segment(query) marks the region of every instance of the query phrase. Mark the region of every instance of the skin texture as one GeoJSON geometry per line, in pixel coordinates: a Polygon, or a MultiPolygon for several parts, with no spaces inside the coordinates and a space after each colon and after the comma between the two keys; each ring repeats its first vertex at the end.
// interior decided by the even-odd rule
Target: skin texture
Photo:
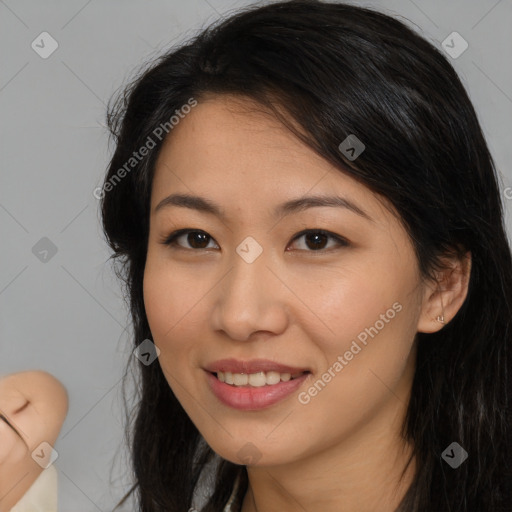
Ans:
{"type": "Polygon", "coordinates": [[[244,99],[224,96],[201,101],[170,133],[158,158],[152,189],[149,243],[144,279],[145,306],[154,341],[160,351],[159,362],[169,384],[189,416],[211,447],[224,458],[241,465],[239,451],[249,442],[254,445],[255,460],[248,466],[249,484],[242,511],[393,511],[411,481],[414,460],[401,484],[398,480],[410,451],[399,435],[414,375],[415,333],[433,332],[444,327],[435,317],[444,313],[446,323],[454,316],[466,297],[470,260],[445,260],[452,270],[439,275],[439,285],[421,278],[411,241],[400,222],[385,206],[385,200],[323,160],[271,116],[244,99]],[[233,357],[242,360],[261,358],[308,369],[313,372],[297,392],[265,410],[243,412],[221,404],[209,389],[204,366],[220,359],[233,357]],[[297,397],[319,379],[349,348],[360,333],[375,323],[397,302],[402,308],[333,379],[304,406],[297,397]],[[272,209],[286,200],[312,195],[341,195],[356,204],[371,217],[370,221],[346,208],[318,206],[277,218],[272,209]],[[154,213],[155,206],[171,193],[195,194],[219,204],[226,217],[172,205],[154,213]],[[210,236],[199,249],[193,249],[187,235],[181,236],[175,249],[160,242],[174,230],[186,228],[204,231],[210,236]],[[301,229],[324,229],[348,240],[349,246],[339,246],[335,239],[325,239],[320,250],[304,236],[294,239],[301,229]],[[249,235],[264,249],[260,256],[250,264],[240,257],[235,248],[249,235]]]}
{"type": "Polygon", "coordinates": [[[7,512],[22,498],[44,469],[31,458],[32,451],[44,441],[54,445],[68,410],[68,395],[62,384],[49,373],[42,371],[25,371],[0,378],[0,413],[6,417],[11,427],[4,420],[0,420],[0,512],[7,512]]]}

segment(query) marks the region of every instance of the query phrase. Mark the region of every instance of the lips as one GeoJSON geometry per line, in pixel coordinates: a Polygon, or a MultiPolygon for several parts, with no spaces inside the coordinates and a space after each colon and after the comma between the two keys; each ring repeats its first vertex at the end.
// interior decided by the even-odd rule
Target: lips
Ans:
{"type": "Polygon", "coordinates": [[[210,389],[220,402],[232,408],[246,411],[264,409],[273,405],[288,397],[300,388],[310,376],[311,372],[305,368],[277,363],[273,361],[260,359],[248,361],[241,361],[233,359],[223,359],[215,362],[205,368],[210,389]]]}
{"type": "Polygon", "coordinates": [[[301,373],[309,372],[309,368],[301,367],[291,366],[264,359],[257,359],[246,361],[242,361],[234,359],[223,359],[206,366],[205,369],[211,373],[226,372],[244,374],[253,374],[261,372],[276,372],[282,374],[288,373],[292,375],[303,374],[301,373]]]}

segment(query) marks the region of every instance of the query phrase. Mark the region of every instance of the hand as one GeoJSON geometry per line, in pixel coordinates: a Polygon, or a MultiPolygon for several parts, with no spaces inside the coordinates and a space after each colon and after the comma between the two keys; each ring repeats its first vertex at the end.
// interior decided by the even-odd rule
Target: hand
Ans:
{"type": "Polygon", "coordinates": [[[29,489],[44,469],[31,458],[32,451],[44,441],[54,445],[68,411],[68,397],[65,387],[54,377],[45,371],[24,371],[22,372],[0,377],[0,512],[8,512],[29,489]]]}

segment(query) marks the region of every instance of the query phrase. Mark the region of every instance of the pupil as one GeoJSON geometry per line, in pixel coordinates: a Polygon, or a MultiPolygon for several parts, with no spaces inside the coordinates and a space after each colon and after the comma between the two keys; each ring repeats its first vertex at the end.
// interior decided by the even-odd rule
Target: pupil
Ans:
{"type": "Polygon", "coordinates": [[[309,248],[312,249],[317,249],[322,248],[327,237],[325,234],[317,233],[311,233],[306,235],[306,242],[309,248]],[[311,247],[308,242],[310,241],[313,240],[313,246],[311,247]]]}
{"type": "Polygon", "coordinates": [[[191,247],[198,248],[205,248],[208,244],[208,235],[198,232],[192,232],[188,234],[188,241],[191,247]],[[200,241],[197,244],[196,241],[200,241]]]}

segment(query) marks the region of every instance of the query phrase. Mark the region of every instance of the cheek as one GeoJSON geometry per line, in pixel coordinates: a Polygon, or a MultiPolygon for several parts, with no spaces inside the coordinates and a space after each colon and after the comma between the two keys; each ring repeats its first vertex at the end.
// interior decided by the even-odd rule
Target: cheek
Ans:
{"type": "Polygon", "coordinates": [[[171,377],[175,375],[180,377],[180,382],[189,382],[191,376],[190,367],[194,364],[192,360],[195,344],[190,340],[198,340],[198,333],[205,333],[204,326],[199,326],[197,322],[206,321],[207,315],[204,298],[212,285],[197,277],[196,273],[185,272],[176,265],[171,265],[167,262],[160,263],[148,261],[144,274],[143,289],[145,309],[153,341],[160,351],[159,362],[169,383],[174,390],[175,386],[171,377]]]}
{"type": "MultiPolygon", "coordinates": [[[[301,426],[300,439],[296,439],[297,444],[303,443],[306,450],[315,450],[322,449],[349,437],[373,423],[379,412],[385,410],[399,410],[408,400],[409,385],[412,380],[414,369],[414,358],[413,345],[414,331],[410,329],[410,312],[396,304],[395,309],[391,308],[382,310],[388,323],[374,319],[363,329],[349,327],[340,337],[337,342],[322,347],[325,364],[297,397],[298,409],[294,418],[301,426]]],[[[381,423],[377,423],[377,428],[388,428],[381,423]]],[[[393,421],[392,414],[387,416],[389,421],[393,421]]]]}
{"type": "Polygon", "coordinates": [[[393,262],[385,263],[381,258],[378,265],[365,260],[344,269],[325,266],[313,274],[305,273],[294,277],[294,292],[307,307],[301,319],[303,329],[307,327],[309,336],[321,350],[332,358],[334,352],[339,353],[349,349],[352,340],[360,334],[363,341],[368,330],[376,325],[378,331],[390,330],[390,324],[396,324],[395,317],[400,316],[397,309],[402,310],[405,303],[409,302],[408,298],[413,280],[412,276],[398,271],[393,262]]]}
{"type": "Polygon", "coordinates": [[[190,295],[194,287],[184,281],[179,272],[164,270],[151,263],[146,265],[143,284],[143,290],[145,309],[154,344],[160,351],[158,362],[165,378],[174,394],[187,411],[187,414],[191,415],[190,392],[194,385],[189,368],[189,354],[193,344],[187,342],[191,337],[188,331],[187,316],[196,301],[190,295]]]}
{"type": "Polygon", "coordinates": [[[192,277],[181,269],[164,261],[149,257],[145,268],[143,284],[143,292],[146,315],[155,341],[164,342],[171,337],[178,327],[182,328],[186,324],[187,316],[191,311],[201,295],[205,293],[202,289],[201,281],[192,277]]]}
{"type": "Polygon", "coordinates": [[[404,376],[413,344],[418,317],[418,294],[415,290],[416,276],[414,268],[400,268],[395,264],[386,265],[381,259],[379,266],[365,265],[322,281],[322,286],[309,293],[310,306],[322,321],[322,335],[316,327],[320,322],[310,324],[309,336],[314,342],[322,363],[313,386],[308,388],[299,400],[303,405],[320,410],[329,403],[334,405],[335,416],[342,413],[350,424],[349,417],[354,418],[375,406],[389,394],[388,386],[392,388],[404,376]]]}

